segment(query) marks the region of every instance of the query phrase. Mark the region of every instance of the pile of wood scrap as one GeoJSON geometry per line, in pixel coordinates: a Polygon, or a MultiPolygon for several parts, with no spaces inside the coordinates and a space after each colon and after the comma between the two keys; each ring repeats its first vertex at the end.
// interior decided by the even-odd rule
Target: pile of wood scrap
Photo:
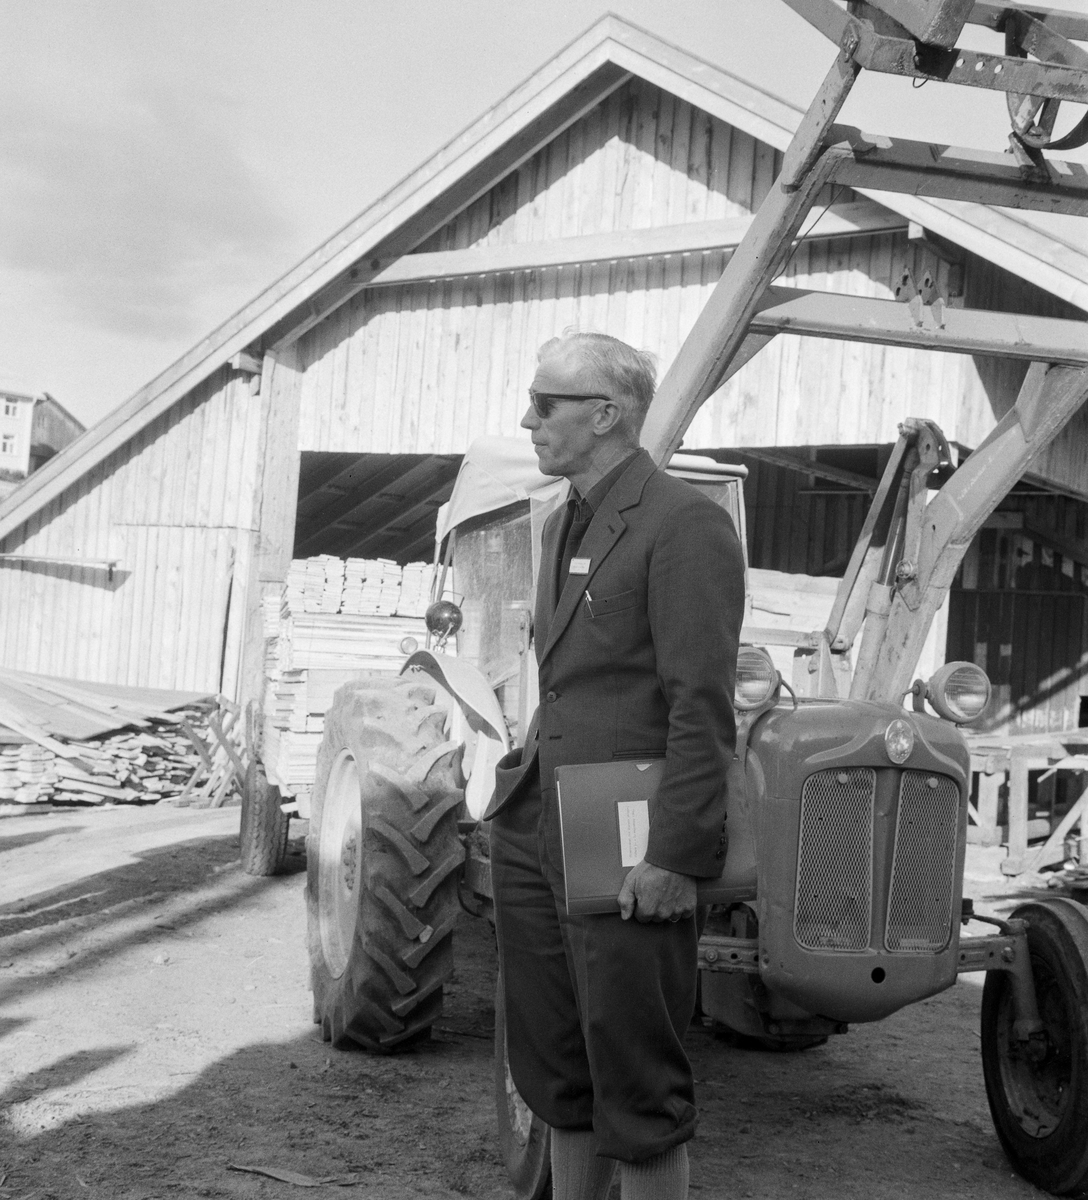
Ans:
{"type": "Polygon", "coordinates": [[[0,805],[47,806],[78,804],[158,803],[219,805],[240,788],[245,768],[245,752],[236,708],[224,701],[199,694],[86,683],[0,670],[0,805]]]}

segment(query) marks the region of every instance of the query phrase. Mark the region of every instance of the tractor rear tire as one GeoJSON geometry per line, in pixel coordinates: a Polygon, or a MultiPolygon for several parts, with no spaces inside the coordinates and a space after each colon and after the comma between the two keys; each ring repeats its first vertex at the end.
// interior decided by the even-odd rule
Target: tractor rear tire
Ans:
{"type": "Polygon", "coordinates": [[[996,1131],[1010,1162],[1026,1180],[1055,1195],[1076,1196],[1088,1189],[1088,908],[1065,898],[1023,904],[1010,915],[1028,921],[1028,944],[1037,1002],[1045,1033],[1035,1045],[1019,1043],[1013,1036],[1015,1010],[1011,980],[1004,971],[989,971],[985,982],[981,1018],[981,1048],[987,1096],[996,1131]]]}
{"type": "Polygon", "coordinates": [[[512,1186],[514,1200],[551,1200],[550,1128],[526,1106],[513,1082],[509,1069],[505,1014],[504,992],[501,972],[497,980],[495,1007],[494,1093],[500,1150],[512,1186]]]}
{"type": "Polygon", "coordinates": [[[390,1052],[427,1036],[442,1007],[442,988],[453,972],[452,934],[459,909],[456,878],[465,854],[456,827],[463,800],[460,744],[444,741],[445,709],[434,705],[434,688],[415,681],[373,674],[339,688],[328,714],[318,758],[307,844],[307,912],[314,1018],[334,1047],[390,1052]]]}
{"type": "Polygon", "coordinates": [[[242,868],[248,874],[260,877],[272,876],[282,871],[286,858],[290,816],[279,808],[282,801],[280,790],[268,781],[264,767],[255,756],[251,756],[243,784],[239,841],[242,868]]]}

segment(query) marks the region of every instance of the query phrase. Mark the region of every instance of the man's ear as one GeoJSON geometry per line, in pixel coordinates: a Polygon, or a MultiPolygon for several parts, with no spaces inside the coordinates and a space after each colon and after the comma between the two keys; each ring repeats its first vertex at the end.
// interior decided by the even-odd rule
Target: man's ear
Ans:
{"type": "Polygon", "coordinates": [[[595,436],[602,436],[612,433],[623,424],[623,410],[615,400],[607,400],[597,406],[592,416],[592,428],[595,436]]]}

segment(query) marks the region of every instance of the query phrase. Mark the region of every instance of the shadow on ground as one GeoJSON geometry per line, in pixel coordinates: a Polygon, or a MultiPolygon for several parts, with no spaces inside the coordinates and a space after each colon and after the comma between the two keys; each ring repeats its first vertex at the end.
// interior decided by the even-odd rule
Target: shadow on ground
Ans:
{"type": "MultiPolygon", "coordinates": [[[[309,1021],[297,838],[291,862],[295,877],[254,880],[239,871],[233,835],[152,850],[122,868],[98,873],[0,921],[0,952],[2,996],[23,1006],[0,1021],[0,1195],[6,1200],[165,1200],[176,1197],[280,1198],[297,1194],[298,1186],[232,1168],[265,1167],[339,1182],[307,1189],[306,1194],[400,1200],[442,1196],[505,1200],[511,1193],[496,1147],[492,1084],[494,942],[488,923],[463,917],[457,933],[456,974],[433,1038],[396,1057],[333,1050],[309,1021]],[[96,1042],[81,1039],[83,1013],[61,1006],[61,994],[84,1004],[93,987],[112,1004],[142,1004],[138,986],[159,1006],[152,1015],[134,1007],[131,1027],[116,1020],[96,1042]],[[239,1036],[220,1054],[213,1038],[186,1060],[187,1029],[229,1021],[239,1036]],[[221,990],[213,964],[232,969],[244,960],[267,965],[233,975],[234,999],[221,990]],[[163,1065],[155,1095],[132,1063],[163,1065]],[[152,964],[160,946],[176,956],[165,970],[152,964]],[[20,1066],[8,1049],[19,1044],[20,1066]],[[274,1040],[275,1018],[285,1036],[274,1040]]],[[[703,1026],[688,1034],[702,1121],[691,1150],[693,1199],[902,1200],[1025,1200],[1040,1194],[1012,1174],[989,1122],[978,1059],[978,988],[957,988],[799,1055],[742,1050],[703,1026]]]]}
{"type": "Polygon", "coordinates": [[[42,842],[59,835],[74,835],[81,831],[82,826],[68,826],[23,833],[18,833],[4,836],[0,836],[0,853],[13,850],[42,842]]]}
{"type": "Polygon", "coordinates": [[[169,1097],[149,1103],[97,1109],[93,1075],[128,1051],[123,1046],[71,1054],[11,1082],[0,1102],[0,1196],[146,1200],[151,1197],[279,1197],[296,1191],[293,1186],[231,1167],[263,1167],[297,1172],[315,1179],[333,1176],[356,1185],[320,1187],[305,1194],[374,1196],[387,1200],[424,1196],[466,1196],[497,1200],[510,1194],[495,1142],[491,1093],[492,993],[495,962],[490,930],[485,922],[465,921],[457,978],[449,990],[445,1012],[432,1038],[395,1057],[337,1051],[321,1041],[318,1030],[277,1043],[256,1042],[216,1062],[169,1097]]]}

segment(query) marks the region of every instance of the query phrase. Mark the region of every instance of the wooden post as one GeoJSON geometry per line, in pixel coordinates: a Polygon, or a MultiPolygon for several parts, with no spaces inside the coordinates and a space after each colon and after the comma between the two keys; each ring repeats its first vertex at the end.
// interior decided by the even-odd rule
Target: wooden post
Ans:
{"type": "Polygon", "coordinates": [[[972,811],[975,823],[968,825],[968,843],[985,846],[1001,845],[1003,838],[999,825],[1000,793],[1006,775],[1004,757],[993,752],[971,753],[972,778],[977,777],[977,805],[972,811]]]}
{"type": "MultiPolygon", "coordinates": [[[[263,595],[268,588],[278,589],[285,581],[293,550],[300,456],[298,442],[299,433],[301,374],[295,347],[264,355],[260,401],[262,405],[262,426],[258,442],[260,459],[254,504],[256,519],[255,547],[249,576],[251,583],[245,604],[245,624],[237,686],[233,697],[243,708],[251,700],[262,703],[264,682],[263,595]]],[[[259,740],[260,723],[256,723],[259,740]]]]}
{"type": "Polygon", "coordinates": [[[995,845],[1000,843],[1000,835],[998,829],[1000,790],[1005,778],[1005,771],[985,768],[979,775],[978,808],[980,835],[980,845],[995,845]]]}
{"type": "Polygon", "coordinates": [[[1028,826],[1028,793],[1030,749],[1013,748],[1010,758],[1009,779],[1007,856],[1001,863],[1002,874],[1013,875],[1021,873],[1027,856],[1028,826]]]}

